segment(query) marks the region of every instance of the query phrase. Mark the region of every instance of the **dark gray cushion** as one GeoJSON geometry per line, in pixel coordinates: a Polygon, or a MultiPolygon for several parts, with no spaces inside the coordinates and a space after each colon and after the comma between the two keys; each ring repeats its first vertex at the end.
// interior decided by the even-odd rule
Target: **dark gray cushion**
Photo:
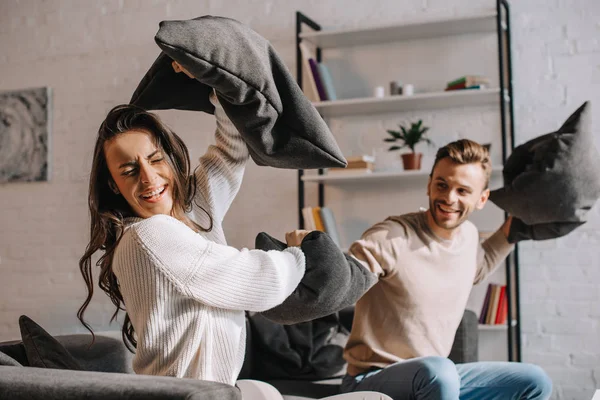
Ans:
{"type": "Polygon", "coordinates": [[[584,222],[559,222],[528,225],[518,218],[513,218],[511,224],[509,232],[508,241],[511,243],[516,243],[525,240],[544,240],[558,238],[566,235],[578,227],[584,224],[584,222]]]}
{"type": "Polygon", "coordinates": [[[22,315],[19,319],[20,330],[29,365],[34,367],[60,369],[81,370],[81,366],[61,344],[47,332],[32,320],[26,316],[22,315]]]}
{"type": "Polygon", "coordinates": [[[213,113],[214,109],[208,100],[210,88],[214,88],[226,113],[246,141],[252,158],[257,164],[289,169],[339,167],[346,167],[346,161],[329,129],[317,111],[304,95],[285,65],[267,40],[245,25],[235,20],[221,17],[205,16],[191,20],[175,21],[163,21],[155,38],[158,45],[163,51],[139,84],[130,102],[147,109],[173,109],[196,110],[213,113]],[[174,59],[194,75],[195,81],[173,71],[169,60],[174,59]]]}
{"type": "MultiPolygon", "coordinates": [[[[370,272],[351,256],[344,254],[327,234],[319,231],[315,231],[308,234],[301,243],[301,248],[305,255],[306,265],[306,271],[299,285],[289,297],[281,304],[260,314],[273,321],[284,324],[292,324],[300,322],[309,321],[334,313],[354,304],[377,280],[376,275],[370,272]]],[[[288,246],[265,233],[260,233],[256,238],[256,248],[263,250],[283,250],[288,246]]]]}
{"type": "Polygon", "coordinates": [[[283,325],[272,321],[266,318],[259,313],[251,313],[248,317],[253,338],[252,352],[254,356],[251,374],[251,379],[265,380],[270,381],[274,379],[297,380],[310,380],[325,379],[342,376],[345,372],[346,363],[343,357],[343,349],[348,337],[348,332],[342,327],[336,314],[332,314],[312,321],[289,325],[283,325]]]}
{"type": "Polygon", "coordinates": [[[511,228],[513,241],[527,238],[540,240],[561,236],[571,231],[586,221],[587,214],[600,195],[600,156],[594,144],[591,126],[591,106],[586,102],[570,116],[564,124],[556,131],[533,139],[515,148],[506,163],[503,172],[505,184],[503,188],[491,192],[490,199],[498,206],[520,220],[511,228]]]}
{"type": "Polygon", "coordinates": [[[24,344],[20,341],[11,341],[5,342],[0,343],[0,352],[1,352],[13,359],[23,366],[27,366],[29,365],[26,354],[24,344]]]}
{"type": "Polygon", "coordinates": [[[234,400],[241,400],[241,393],[236,387],[222,383],[180,378],[97,372],[48,369],[30,367],[26,368],[0,367],[0,399],[23,400],[78,400],[82,399],[101,400],[234,400]]]}
{"type": "Polygon", "coordinates": [[[95,335],[95,339],[92,345],[92,336],[88,334],[81,334],[61,335],[54,337],[70,354],[82,368],[82,370],[104,372],[109,372],[132,373],[132,364],[133,354],[126,347],[121,338],[121,332],[103,332],[105,333],[95,335]],[[108,336],[110,333],[113,337],[108,336]]]}
{"type": "Polygon", "coordinates": [[[463,363],[478,362],[478,335],[479,337],[478,319],[477,315],[471,310],[465,310],[463,317],[455,334],[454,341],[448,358],[457,364],[463,363]]]}
{"type": "Polygon", "coordinates": [[[13,358],[2,352],[0,352],[0,366],[23,366],[13,358]]]}

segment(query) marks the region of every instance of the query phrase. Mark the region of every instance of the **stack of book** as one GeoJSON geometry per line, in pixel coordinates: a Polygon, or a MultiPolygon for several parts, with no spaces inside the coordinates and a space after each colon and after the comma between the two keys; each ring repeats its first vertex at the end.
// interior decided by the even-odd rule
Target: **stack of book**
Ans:
{"type": "Polygon", "coordinates": [[[316,230],[324,232],[328,234],[336,244],[340,248],[340,240],[336,222],[332,210],[326,207],[305,207],[302,209],[302,213],[304,220],[304,229],[309,231],[316,230]]]}
{"type": "Polygon", "coordinates": [[[479,319],[480,324],[494,325],[501,324],[506,324],[508,307],[507,306],[507,300],[506,285],[492,284],[491,282],[488,286],[485,299],[481,311],[479,319]]]}
{"type": "Polygon", "coordinates": [[[301,42],[299,46],[301,51],[304,75],[303,73],[303,90],[307,98],[311,101],[315,102],[331,100],[337,100],[337,96],[333,84],[330,72],[327,66],[323,62],[318,62],[311,56],[311,52],[307,45],[301,42]]]}
{"type": "Polygon", "coordinates": [[[452,81],[448,82],[445,91],[461,90],[470,89],[485,89],[490,83],[489,79],[486,77],[474,75],[466,75],[468,76],[463,76],[452,81]]]}
{"type": "Polygon", "coordinates": [[[370,173],[374,170],[375,162],[375,157],[367,155],[360,156],[346,157],[348,164],[346,168],[332,168],[328,169],[327,174],[353,174],[370,173]]]}

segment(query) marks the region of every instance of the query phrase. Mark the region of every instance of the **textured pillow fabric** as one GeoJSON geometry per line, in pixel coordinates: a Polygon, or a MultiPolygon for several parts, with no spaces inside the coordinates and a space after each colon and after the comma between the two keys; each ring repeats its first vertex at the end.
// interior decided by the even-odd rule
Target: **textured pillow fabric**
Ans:
{"type": "Polygon", "coordinates": [[[552,239],[564,236],[571,232],[578,227],[584,224],[584,222],[562,222],[546,223],[530,225],[525,224],[524,222],[517,218],[513,218],[510,226],[508,239],[509,243],[516,243],[523,240],[543,240],[552,239]]]}
{"type": "Polygon", "coordinates": [[[80,365],[60,343],[47,332],[32,320],[26,316],[22,315],[19,319],[20,331],[30,367],[76,370],[82,370],[80,365]]]}
{"type": "Polygon", "coordinates": [[[317,111],[304,95],[292,76],[269,42],[247,26],[235,20],[221,17],[205,16],[190,20],[161,22],[155,40],[163,51],[136,89],[130,102],[147,109],[161,109],[170,108],[210,112],[214,111],[208,100],[209,89],[214,88],[226,113],[243,137],[256,164],[289,169],[340,167],[345,167],[347,163],[329,129],[317,111]],[[168,59],[173,59],[192,73],[196,80],[188,78],[182,73],[175,74],[168,59]],[[184,78],[189,80],[186,88],[184,78]]]}
{"type": "Polygon", "coordinates": [[[255,354],[251,374],[251,379],[265,380],[269,381],[277,379],[294,380],[321,380],[344,375],[346,362],[343,358],[343,349],[348,337],[348,332],[341,327],[338,316],[333,314],[311,321],[290,325],[283,325],[272,321],[257,313],[251,313],[248,317],[253,338],[251,353],[255,354]]]}
{"type": "Polygon", "coordinates": [[[21,364],[11,357],[6,354],[2,352],[0,352],[0,366],[22,366],[21,364]]]}
{"type": "Polygon", "coordinates": [[[0,344],[0,352],[3,353],[23,366],[29,366],[26,353],[25,348],[22,341],[15,341],[13,342],[5,342],[2,344],[0,344]]]}
{"type": "MultiPolygon", "coordinates": [[[[261,314],[272,321],[283,324],[292,324],[309,321],[335,313],[346,307],[354,304],[376,281],[376,276],[349,255],[344,254],[328,235],[322,232],[316,231],[308,234],[301,243],[301,248],[305,255],[306,265],[305,273],[299,285],[283,303],[261,314]]],[[[256,239],[256,248],[263,250],[283,250],[288,246],[265,233],[260,233],[256,239]]]]}
{"type": "Polygon", "coordinates": [[[504,187],[491,192],[490,199],[499,207],[520,220],[514,225],[513,238],[542,240],[564,235],[586,221],[588,211],[600,196],[600,156],[594,144],[591,126],[591,106],[586,102],[570,116],[564,124],[556,131],[533,139],[515,148],[506,163],[503,172],[505,183],[504,187]]]}
{"type": "Polygon", "coordinates": [[[172,67],[172,60],[168,55],[163,52],[158,57],[140,82],[131,99],[131,103],[150,110],[175,109],[194,111],[203,111],[214,115],[214,107],[209,100],[209,96],[212,92],[212,88],[196,80],[191,79],[186,75],[182,73],[175,73],[172,67]]]}

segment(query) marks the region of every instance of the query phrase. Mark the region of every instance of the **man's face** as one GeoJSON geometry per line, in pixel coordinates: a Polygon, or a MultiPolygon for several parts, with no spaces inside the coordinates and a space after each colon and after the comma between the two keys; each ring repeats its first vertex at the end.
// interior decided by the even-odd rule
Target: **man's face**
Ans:
{"type": "Polygon", "coordinates": [[[489,196],[489,189],[486,189],[486,175],[480,163],[464,164],[456,164],[449,158],[444,158],[437,163],[428,184],[427,194],[429,198],[429,210],[434,232],[443,238],[451,238],[452,232],[466,220],[475,209],[482,209],[489,196]]]}

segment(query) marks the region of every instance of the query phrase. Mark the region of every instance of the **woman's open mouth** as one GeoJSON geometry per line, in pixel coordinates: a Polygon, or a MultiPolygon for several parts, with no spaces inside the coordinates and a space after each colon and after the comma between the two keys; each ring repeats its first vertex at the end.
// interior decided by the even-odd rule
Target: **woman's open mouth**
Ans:
{"type": "Polygon", "coordinates": [[[142,199],[147,202],[154,203],[158,202],[163,198],[165,193],[166,193],[168,184],[163,186],[155,188],[150,191],[147,191],[139,196],[142,199]]]}

